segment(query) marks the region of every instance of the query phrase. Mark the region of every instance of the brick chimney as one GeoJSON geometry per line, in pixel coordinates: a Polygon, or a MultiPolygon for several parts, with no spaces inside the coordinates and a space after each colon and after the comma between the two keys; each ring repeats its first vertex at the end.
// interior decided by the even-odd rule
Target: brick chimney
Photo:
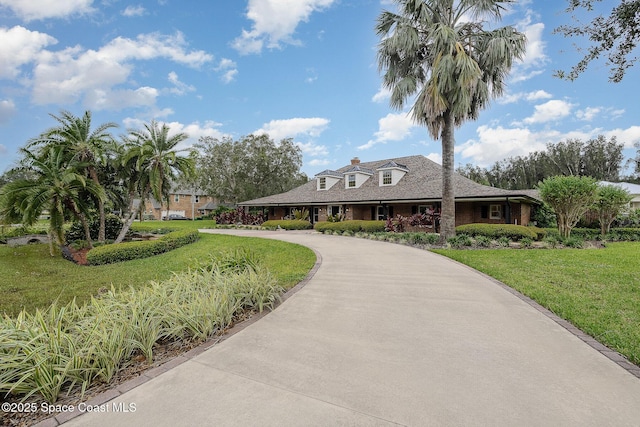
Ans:
{"type": "Polygon", "coordinates": [[[360,159],[358,157],[354,157],[351,161],[351,165],[356,165],[360,163],[360,159]]]}

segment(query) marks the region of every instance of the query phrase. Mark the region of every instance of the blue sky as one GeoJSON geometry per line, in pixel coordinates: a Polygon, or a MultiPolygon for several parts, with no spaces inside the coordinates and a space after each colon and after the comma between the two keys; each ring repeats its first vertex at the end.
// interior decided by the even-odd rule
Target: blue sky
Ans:
{"type": "MultiPolygon", "coordinates": [[[[18,147],[56,123],[49,115],[67,109],[78,116],[91,109],[95,125],[110,121],[119,124],[118,136],[153,119],[169,124],[174,132],[187,132],[190,145],[202,136],[239,138],[244,135],[266,132],[275,140],[290,137],[299,144],[304,154],[303,171],[311,176],[323,170],[342,167],[357,155],[363,162],[419,154],[440,161],[440,143],[431,139],[424,128],[413,125],[406,111],[391,110],[377,67],[375,21],[382,10],[394,7],[389,0],[257,0],[209,1],[147,0],[0,0],[0,172],[10,168],[18,158],[18,147]]],[[[580,58],[571,44],[584,43],[583,39],[568,40],[552,32],[558,25],[572,22],[564,1],[518,1],[504,16],[501,25],[514,25],[529,39],[526,57],[514,67],[507,86],[507,93],[482,112],[478,120],[456,129],[456,164],[490,165],[509,156],[523,155],[569,138],[589,139],[601,134],[625,143],[627,159],[635,154],[634,143],[640,140],[639,66],[630,70],[621,84],[609,83],[606,63],[595,63],[574,83],[552,77],[554,69],[566,69],[580,58]]]]}

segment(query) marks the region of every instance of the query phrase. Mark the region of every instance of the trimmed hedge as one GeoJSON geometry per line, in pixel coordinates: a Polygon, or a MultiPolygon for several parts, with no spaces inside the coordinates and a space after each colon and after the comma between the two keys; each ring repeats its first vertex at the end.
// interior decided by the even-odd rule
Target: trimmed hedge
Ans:
{"type": "Polygon", "coordinates": [[[314,225],[314,229],[319,232],[324,232],[329,230],[342,232],[346,231],[357,232],[363,232],[372,233],[385,231],[385,221],[365,220],[345,220],[347,221],[333,222],[319,222],[314,225]]]}
{"type": "MultiPolygon", "coordinates": [[[[640,228],[611,228],[604,238],[604,240],[611,241],[640,241],[640,228]]],[[[601,233],[599,229],[586,228],[573,228],[571,231],[571,237],[578,238],[584,240],[601,240],[602,238],[601,233]]],[[[547,228],[546,231],[549,236],[559,236],[558,228],[547,228]]]]}
{"type": "Polygon", "coordinates": [[[129,242],[108,245],[97,247],[87,253],[87,263],[90,265],[101,265],[137,259],[145,258],[164,253],[196,241],[200,238],[197,230],[184,230],[169,233],[156,240],[129,242]]]}
{"type": "Polygon", "coordinates": [[[311,223],[306,220],[269,220],[261,224],[262,228],[272,229],[276,229],[279,227],[286,230],[300,230],[311,229],[312,227],[311,223]]]}
{"type": "Polygon", "coordinates": [[[473,224],[467,224],[456,227],[456,233],[465,234],[475,237],[476,236],[485,236],[493,239],[497,239],[501,237],[506,237],[512,240],[519,240],[523,238],[528,238],[537,240],[541,240],[546,235],[546,231],[540,228],[511,224],[491,224],[475,223],[473,224]]]}

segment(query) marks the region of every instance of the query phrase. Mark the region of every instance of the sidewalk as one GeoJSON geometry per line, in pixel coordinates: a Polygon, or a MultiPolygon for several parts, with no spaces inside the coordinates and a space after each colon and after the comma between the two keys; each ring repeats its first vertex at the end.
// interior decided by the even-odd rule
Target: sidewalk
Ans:
{"type": "Polygon", "coordinates": [[[108,412],[88,413],[67,422],[64,426],[330,426],[339,425],[368,426],[384,425],[431,426],[640,426],[640,380],[530,305],[479,273],[432,253],[409,247],[362,239],[293,232],[253,232],[233,230],[215,230],[224,233],[261,236],[303,244],[317,251],[323,259],[320,267],[307,285],[264,318],[201,354],[109,402],[108,412]],[[131,408],[132,403],[136,412],[114,412],[114,408],[131,408]]]}

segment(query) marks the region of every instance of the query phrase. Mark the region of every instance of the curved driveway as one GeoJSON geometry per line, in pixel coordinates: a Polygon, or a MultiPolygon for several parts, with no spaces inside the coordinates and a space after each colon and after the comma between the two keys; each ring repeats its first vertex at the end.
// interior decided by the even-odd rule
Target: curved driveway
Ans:
{"type": "Polygon", "coordinates": [[[530,305],[477,272],[429,252],[405,246],[353,238],[293,232],[253,232],[218,229],[214,232],[261,236],[303,244],[321,254],[322,264],[307,285],[262,319],[197,356],[109,402],[109,412],[85,414],[68,422],[64,426],[293,426],[376,425],[447,426],[640,426],[640,380],[530,305]],[[123,405],[135,404],[135,412],[115,413],[123,405]]]}

